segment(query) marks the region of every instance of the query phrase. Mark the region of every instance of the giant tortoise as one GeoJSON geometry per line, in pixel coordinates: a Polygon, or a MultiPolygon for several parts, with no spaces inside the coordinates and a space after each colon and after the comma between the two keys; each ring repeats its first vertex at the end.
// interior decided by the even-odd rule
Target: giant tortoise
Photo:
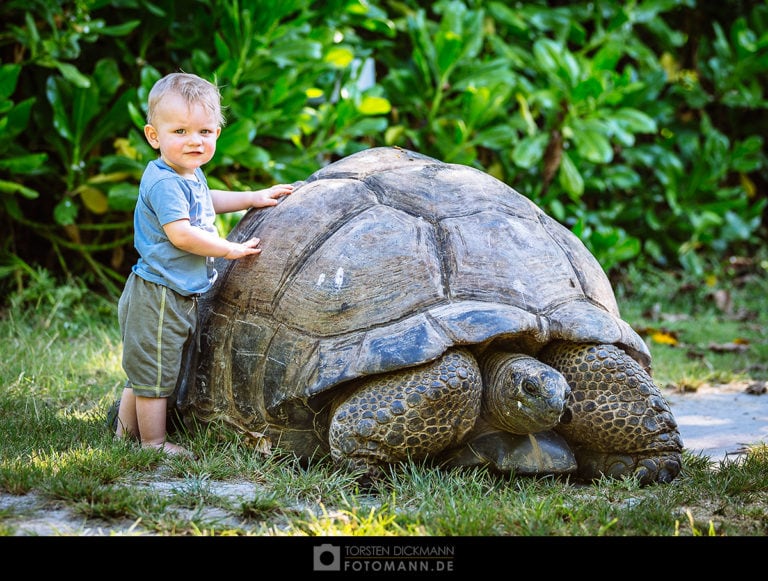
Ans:
{"type": "Polygon", "coordinates": [[[391,464],[411,459],[446,466],[486,465],[491,469],[518,474],[572,474],[577,480],[630,476],[644,484],[673,481],[681,469],[682,441],[670,408],[650,376],[651,357],[646,343],[620,316],[613,290],[601,266],[576,236],[517,191],[483,171],[398,148],[373,148],[345,157],[315,172],[277,206],[247,212],[228,237],[233,240],[261,238],[262,255],[217,263],[220,277],[200,302],[200,360],[179,390],[176,405],[186,423],[222,420],[251,432],[263,433],[277,448],[305,457],[330,453],[331,458],[373,478],[391,464]]]}

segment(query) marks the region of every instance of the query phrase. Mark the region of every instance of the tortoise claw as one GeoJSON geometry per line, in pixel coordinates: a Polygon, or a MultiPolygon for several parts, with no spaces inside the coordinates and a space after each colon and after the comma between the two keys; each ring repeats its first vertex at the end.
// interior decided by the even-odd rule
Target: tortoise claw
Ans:
{"type": "Polygon", "coordinates": [[[598,480],[602,477],[619,478],[625,477],[636,478],[640,485],[644,486],[657,483],[668,483],[675,479],[681,471],[682,463],[681,454],[671,453],[654,457],[637,458],[626,454],[617,454],[577,451],[579,469],[578,476],[581,480],[590,481],[598,480]]]}
{"type": "Polygon", "coordinates": [[[369,490],[375,488],[377,484],[385,478],[386,474],[384,468],[377,464],[371,464],[368,460],[358,457],[346,457],[336,461],[336,464],[346,471],[352,474],[357,473],[355,481],[361,489],[369,490]]]}

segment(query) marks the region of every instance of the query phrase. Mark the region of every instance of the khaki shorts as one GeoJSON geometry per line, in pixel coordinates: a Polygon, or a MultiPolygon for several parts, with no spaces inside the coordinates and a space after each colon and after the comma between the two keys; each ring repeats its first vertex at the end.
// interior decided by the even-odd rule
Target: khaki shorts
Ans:
{"type": "Polygon", "coordinates": [[[127,377],[126,387],[131,387],[135,395],[145,397],[170,397],[175,390],[187,349],[193,348],[198,316],[196,297],[187,297],[179,294],[167,287],[148,281],[131,272],[118,304],[118,317],[123,345],[122,365],[127,377]]]}

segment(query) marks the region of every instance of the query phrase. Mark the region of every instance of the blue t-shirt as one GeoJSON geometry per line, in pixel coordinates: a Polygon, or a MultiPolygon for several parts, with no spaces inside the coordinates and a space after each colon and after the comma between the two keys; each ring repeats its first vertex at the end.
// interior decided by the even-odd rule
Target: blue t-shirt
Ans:
{"type": "Polygon", "coordinates": [[[161,160],[157,159],[148,164],[141,179],[138,199],[134,213],[134,245],[140,257],[132,269],[137,275],[149,281],[166,286],[185,296],[206,292],[215,281],[217,274],[213,266],[213,258],[196,255],[182,250],[173,245],[163,230],[163,225],[181,219],[189,219],[191,226],[217,233],[214,222],[216,216],[206,178],[199,167],[195,172],[197,181],[182,177],[161,160]]]}

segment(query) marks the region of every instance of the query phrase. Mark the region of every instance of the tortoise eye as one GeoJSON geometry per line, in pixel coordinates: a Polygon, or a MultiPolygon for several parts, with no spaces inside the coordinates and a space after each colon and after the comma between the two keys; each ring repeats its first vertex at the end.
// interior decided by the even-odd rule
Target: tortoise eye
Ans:
{"type": "Polygon", "coordinates": [[[539,387],[537,382],[530,378],[527,378],[523,380],[522,388],[524,392],[530,395],[537,395],[539,391],[539,387]]]}

